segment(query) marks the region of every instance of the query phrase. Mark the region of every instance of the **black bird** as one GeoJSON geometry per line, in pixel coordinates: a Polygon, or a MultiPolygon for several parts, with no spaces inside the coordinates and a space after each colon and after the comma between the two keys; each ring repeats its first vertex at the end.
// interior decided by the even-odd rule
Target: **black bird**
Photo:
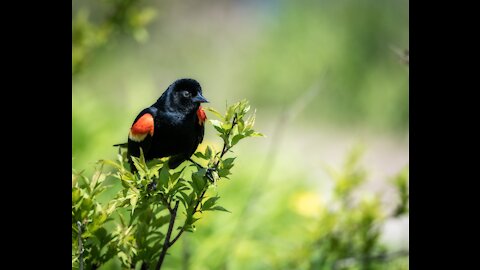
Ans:
{"type": "Polygon", "coordinates": [[[200,84],[195,79],[179,79],[172,83],[153,105],[141,111],[134,121],[130,130],[128,138],[128,143],[114,145],[117,146],[127,146],[128,150],[127,154],[132,172],[137,171],[132,161],[131,156],[139,157],[141,147],[147,161],[155,158],[170,157],[168,164],[169,168],[173,169],[177,167],[186,160],[190,160],[191,155],[195,152],[199,144],[203,141],[204,133],[204,123],[206,119],[206,115],[199,103],[209,102],[203,96],[200,84]]]}

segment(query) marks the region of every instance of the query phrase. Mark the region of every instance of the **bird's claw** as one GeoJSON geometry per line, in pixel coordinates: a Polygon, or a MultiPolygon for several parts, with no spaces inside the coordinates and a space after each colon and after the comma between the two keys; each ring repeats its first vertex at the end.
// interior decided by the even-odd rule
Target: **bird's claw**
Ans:
{"type": "Polygon", "coordinates": [[[203,166],[194,161],[190,158],[189,160],[188,158],[188,160],[198,167],[202,169],[205,169],[203,166]]]}
{"type": "Polygon", "coordinates": [[[206,175],[208,179],[212,182],[215,182],[215,180],[212,173],[215,171],[215,168],[207,168],[206,172],[205,176],[206,175]]]}
{"type": "Polygon", "coordinates": [[[157,186],[156,182],[150,182],[152,183],[148,184],[148,190],[151,191],[156,190],[157,186]]]}
{"type": "Polygon", "coordinates": [[[188,160],[198,167],[206,170],[206,174],[205,175],[211,182],[215,182],[215,179],[212,173],[217,170],[214,168],[207,167],[207,168],[204,167],[191,159],[188,160]]]}

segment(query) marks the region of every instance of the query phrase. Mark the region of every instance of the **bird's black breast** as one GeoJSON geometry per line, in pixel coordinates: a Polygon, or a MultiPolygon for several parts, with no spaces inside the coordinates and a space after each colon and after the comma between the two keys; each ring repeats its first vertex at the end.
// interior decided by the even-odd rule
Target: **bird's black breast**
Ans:
{"type": "Polygon", "coordinates": [[[155,130],[151,142],[150,150],[146,154],[146,158],[149,159],[164,157],[182,154],[189,157],[193,154],[200,142],[198,138],[199,132],[201,132],[203,138],[203,130],[198,129],[199,124],[195,113],[184,115],[180,113],[164,112],[158,112],[155,118],[155,130]]]}

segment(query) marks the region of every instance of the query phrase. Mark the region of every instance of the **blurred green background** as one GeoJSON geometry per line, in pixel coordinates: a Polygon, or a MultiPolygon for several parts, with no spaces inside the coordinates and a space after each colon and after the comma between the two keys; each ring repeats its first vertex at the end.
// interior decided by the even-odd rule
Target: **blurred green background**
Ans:
{"type": "MultiPolygon", "coordinates": [[[[378,245],[387,251],[408,250],[408,213],[379,221],[390,212],[399,199],[389,180],[408,165],[408,65],[402,62],[397,52],[408,48],[408,1],[349,0],[337,1],[179,1],[88,0],[72,2],[72,167],[79,170],[93,171],[95,160],[116,158],[117,149],[111,145],[126,141],[129,127],[140,110],[151,105],[176,78],[189,77],[198,79],[212,107],[222,111],[226,105],[246,97],[257,110],[256,129],[268,137],[247,140],[239,144],[236,150],[238,156],[232,179],[219,184],[220,204],[233,213],[205,213],[194,234],[188,234],[170,250],[164,269],[329,269],[315,251],[334,254],[338,257],[351,257],[355,248],[343,249],[350,241],[365,241],[355,236],[355,223],[346,222],[343,231],[352,230],[352,239],[344,239],[324,250],[311,243],[318,239],[328,239],[336,229],[321,231],[341,223],[333,218],[328,225],[324,213],[329,211],[336,181],[327,168],[341,170],[350,150],[359,145],[363,146],[364,154],[357,163],[366,170],[364,183],[358,187],[358,196],[367,203],[360,216],[364,217],[373,198],[379,201],[369,226],[381,225],[378,245]]],[[[378,264],[379,269],[408,269],[408,256],[378,264]]],[[[212,126],[207,126],[204,144],[221,146],[212,126]]],[[[108,267],[116,269],[119,265],[113,260],[108,267]]]]}

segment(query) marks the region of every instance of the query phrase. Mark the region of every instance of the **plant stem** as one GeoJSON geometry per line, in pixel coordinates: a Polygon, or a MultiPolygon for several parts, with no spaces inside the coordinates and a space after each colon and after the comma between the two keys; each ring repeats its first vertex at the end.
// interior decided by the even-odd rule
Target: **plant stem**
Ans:
{"type": "Polygon", "coordinates": [[[228,139],[230,135],[231,132],[237,123],[236,124],[237,116],[237,115],[236,112],[233,118],[232,125],[231,129],[228,130],[226,138],[227,138],[227,141],[224,141],[224,145],[219,159],[217,161],[214,167],[216,170],[218,167],[219,163],[221,159],[226,153],[230,148],[228,144],[228,139]]]}
{"type": "MultiPolygon", "coordinates": [[[[197,209],[204,196],[206,192],[208,187],[205,187],[200,196],[198,201],[197,202],[192,215],[194,214],[198,211],[197,209]]],[[[184,231],[186,224],[184,224],[180,230],[180,231],[174,239],[170,242],[169,247],[171,246],[177,241],[184,231]]]]}
{"type": "Polygon", "coordinates": [[[160,198],[167,208],[171,215],[173,213],[173,209],[172,209],[170,204],[164,196],[161,193],[159,194],[160,198]]]}
{"type": "Polygon", "coordinates": [[[169,225],[162,249],[159,260],[156,266],[156,270],[160,269],[165,257],[167,251],[170,246],[170,239],[174,224],[179,204],[179,201],[176,201],[175,206],[172,211],[171,214],[169,225]]]}
{"type": "Polygon", "coordinates": [[[83,249],[83,245],[81,237],[82,233],[82,225],[80,221],[77,221],[78,233],[78,240],[79,256],[79,270],[83,270],[84,269],[83,258],[83,254],[84,250],[83,249]]]}
{"type": "MultiPolygon", "coordinates": [[[[232,121],[232,127],[227,133],[227,141],[224,141],[224,144],[219,158],[212,168],[208,168],[208,169],[217,170],[221,159],[227,153],[230,148],[228,145],[228,138],[230,135],[231,131],[237,123],[236,121],[237,119],[237,114],[235,114],[232,121]]],[[[204,196],[208,188],[208,185],[206,185],[196,203],[196,205],[194,209],[193,215],[198,211],[197,209],[203,199],[204,196]]],[[[183,233],[185,229],[186,225],[187,224],[184,224],[177,235],[170,243],[169,247],[173,245],[179,238],[183,233]]]]}

